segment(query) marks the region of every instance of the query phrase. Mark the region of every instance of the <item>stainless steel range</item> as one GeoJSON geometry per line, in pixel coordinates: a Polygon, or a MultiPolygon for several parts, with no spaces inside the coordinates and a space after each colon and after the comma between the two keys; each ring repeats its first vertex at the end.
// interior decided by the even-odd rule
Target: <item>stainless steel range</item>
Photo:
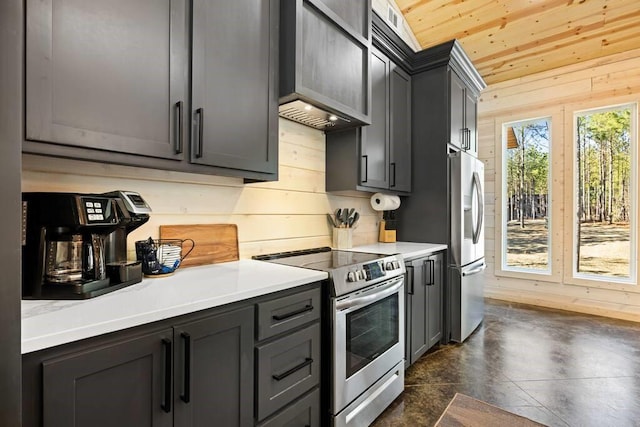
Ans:
{"type": "Polygon", "coordinates": [[[329,273],[326,295],[325,325],[330,334],[325,342],[331,349],[325,355],[330,361],[327,367],[328,393],[326,403],[331,425],[336,426],[368,426],[404,389],[404,279],[405,267],[401,256],[334,250],[325,247],[307,250],[289,252],[253,257],[257,259],[287,265],[324,271],[329,273]]]}

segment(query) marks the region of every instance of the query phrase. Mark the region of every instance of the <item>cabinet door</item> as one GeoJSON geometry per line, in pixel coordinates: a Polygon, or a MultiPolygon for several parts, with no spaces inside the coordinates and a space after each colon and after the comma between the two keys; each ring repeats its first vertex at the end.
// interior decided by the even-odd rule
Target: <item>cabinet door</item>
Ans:
{"type": "Polygon", "coordinates": [[[176,327],[175,332],[176,351],[174,399],[175,403],[175,426],[248,426],[253,424],[253,337],[254,311],[252,306],[176,327]]]}
{"type": "Polygon", "coordinates": [[[466,136],[465,131],[465,124],[464,120],[465,110],[465,85],[457,76],[453,71],[449,71],[450,87],[449,99],[450,129],[450,139],[449,143],[461,149],[464,149],[464,140],[466,136]]]}
{"type": "Polygon", "coordinates": [[[277,173],[277,126],[278,122],[277,75],[278,46],[277,42],[278,0],[237,0],[231,1],[193,0],[192,83],[192,143],[191,162],[200,164],[267,173],[277,173]]]}
{"type": "Polygon", "coordinates": [[[128,426],[132,427],[147,426],[172,426],[171,399],[172,330],[167,330],[160,333],[151,334],[122,342],[52,359],[43,363],[43,426],[96,427],[128,426]]]}
{"type": "Polygon", "coordinates": [[[432,347],[440,341],[443,331],[443,287],[444,283],[443,270],[444,255],[442,252],[428,257],[427,272],[430,276],[427,281],[430,284],[427,286],[428,300],[427,312],[428,322],[428,348],[432,347]]]}
{"type": "Polygon", "coordinates": [[[413,363],[428,350],[428,315],[427,311],[428,305],[428,293],[426,281],[428,279],[426,266],[428,263],[428,258],[421,258],[411,262],[413,269],[413,277],[410,300],[411,308],[410,362],[413,363]]]}
{"type": "Polygon", "coordinates": [[[476,97],[469,89],[465,89],[465,126],[467,130],[468,146],[467,152],[477,158],[478,152],[477,122],[477,102],[476,97]]]}
{"type": "Polygon", "coordinates": [[[411,192],[411,77],[394,64],[391,64],[390,81],[390,106],[389,110],[390,120],[390,169],[389,188],[393,190],[411,192]]]}
{"type": "Polygon", "coordinates": [[[184,0],[26,0],[26,139],[58,144],[170,159],[182,159],[182,144],[187,134],[181,123],[186,116],[187,72],[188,43],[185,23],[186,9],[184,0]]]}
{"type": "Polygon", "coordinates": [[[371,76],[372,86],[371,125],[362,127],[360,183],[364,186],[378,188],[389,188],[388,168],[389,162],[388,138],[389,126],[388,118],[389,98],[389,81],[388,77],[390,61],[378,51],[371,49],[371,76]]]}

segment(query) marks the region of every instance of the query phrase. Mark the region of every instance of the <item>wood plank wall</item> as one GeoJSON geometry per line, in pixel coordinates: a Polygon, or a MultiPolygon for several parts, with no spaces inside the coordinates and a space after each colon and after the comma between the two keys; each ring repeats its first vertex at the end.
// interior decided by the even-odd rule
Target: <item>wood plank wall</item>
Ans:
{"type": "Polygon", "coordinates": [[[640,321],[640,285],[625,285],[602,282],[577,283],[571,277],[570,242],[572,237],[571,186],[572,179],[570,154],[573,150],[573,111],[640,101],[640,48],[597,60],[586,61],[550,71],[491,85],[483,91],[479,104],[479,136],[480,158],[485,162],[486,236],[487,259],[489,266],[487,276],[486,296],[501,299],[631,320],[640,321]],[[501,129],[504,122],[553,115],[552,127],[558,127],[558,120],[562,129],[553,133],[552,152],[554,175],[554,189],[560,191],[554,195],[559,212],[554,220],[554,239],[564,239],[564,249],[553,253],[552,281],[524,275],[501,275],[496,265],[496,254],[500,249],[500,202],[497,198],[500,192],[499,154],[501,149],[501,129]]]}
{"type": "Polygon", "coordinates": [[[153,209],[150,221],[129,235],[128,244],[130,258],[135,259],[133,241],[150,237],[158,238],[160,224],[234,223],[238,225],[240,257],[245,259],[258,254],[331,245],[331,230],[325,214],[343,207],[353,207],[362,215],[353,237],[354,245],[370,244],[376,242],[379,213],[371,210],[369,193],[355,192],[345,195],[334,195],[325,193],[325,137],[322,132],[281,118],[279,124],[279,182],[243,184],[241,179],[235,178],[189,174],[27,155],[23,155],[22,191],[47,191],[99,193],[118,189],[138,191],[153,209]]]}

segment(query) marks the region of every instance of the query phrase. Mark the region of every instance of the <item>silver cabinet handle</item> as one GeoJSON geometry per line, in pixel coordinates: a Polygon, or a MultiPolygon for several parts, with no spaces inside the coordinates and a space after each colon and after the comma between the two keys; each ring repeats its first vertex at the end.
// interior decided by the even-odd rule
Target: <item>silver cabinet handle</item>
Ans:
{"type": "Polygon", "coordinates": [[[400,277],[382,289],[378,289],[373,293],[338,301],[336,304],[336,310],[340,311],[356,307],[361,307],[382,299],[398,291],[404,284],[404,278],[400,277]]]}

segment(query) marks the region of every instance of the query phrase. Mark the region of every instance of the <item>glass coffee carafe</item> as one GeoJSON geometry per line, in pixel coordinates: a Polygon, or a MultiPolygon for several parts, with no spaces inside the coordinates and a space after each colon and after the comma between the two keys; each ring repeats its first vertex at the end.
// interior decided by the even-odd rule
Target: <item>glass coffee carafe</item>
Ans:
{"type": "Polygon", "coordinates": [[[52,283],[66,284],[78,282],[106,279],[106,272],[104,256],[104,236],[96,234],[70,234],[57,236],[46,241],[46,248],[45,277],[47,282],[52,283]]]}

